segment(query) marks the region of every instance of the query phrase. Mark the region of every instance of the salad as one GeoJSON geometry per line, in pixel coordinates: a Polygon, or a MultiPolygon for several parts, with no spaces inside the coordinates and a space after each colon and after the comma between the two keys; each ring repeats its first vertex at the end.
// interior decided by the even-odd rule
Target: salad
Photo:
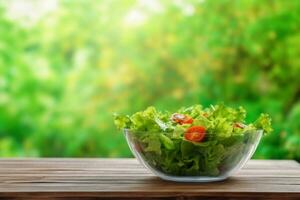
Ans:
{"type": "Polygon", "coordinates": [[[150,106],[146,110],[138,112],[132,115],[123,115],[115,114],[114,122],[118,129],[123,129],[130,132],[135,148],[138,152],[147,162],[152,167],[164,173],[177,176],[217,176],[225,172],[235,164],[239,162],[245,151],[248,151],[254,136],[259,131],[266,135],[272,131],[271,120],[268,114],[262,114],[252,123],[245,123],[246,113],[244,108],[240,107],[236,108],[228,107],[223,104],[219,104],[205,108],[200,105],[196,105],[189,107],[180,109],[173,113],[166,111],[160,111],[150,106]]]}

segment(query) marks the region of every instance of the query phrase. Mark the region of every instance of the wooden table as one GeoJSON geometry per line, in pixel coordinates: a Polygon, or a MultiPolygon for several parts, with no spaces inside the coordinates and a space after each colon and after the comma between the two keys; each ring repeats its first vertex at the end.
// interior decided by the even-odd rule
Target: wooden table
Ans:
{"type": "Polygon", "coordinates": [[[152,174],[143,167],[134,159],[0,159],[0,199],[76,199],[80,198],[85,199],[132,199],[136,198],[147,199],[190,199],[215,199],[218,197],[222,199],[295,199],[300,200],[300,167],[298,162],[284,160],[280,161],[270,160],[252,160],[237,174],[226,181],[211,183],[180,183],[163,181],[152,174]]]}

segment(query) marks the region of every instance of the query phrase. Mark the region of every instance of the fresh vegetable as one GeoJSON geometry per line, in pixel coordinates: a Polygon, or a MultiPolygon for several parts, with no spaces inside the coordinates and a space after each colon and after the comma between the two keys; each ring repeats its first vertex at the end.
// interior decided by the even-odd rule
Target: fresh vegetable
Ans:
{"type": "Polygon", "coordinates": [[[245,128],[245,125],[241,123],[234,123],[233,127],[234,126],[236,128],[240,128],[241,129],[245,128]]]}
{"type": "Polygon", "coordinates": [[[177,113],[174,113],[171,118],[174,122],[181,124],[191,124],[193,123],[193,119],[190,117],[186,115],[177,113]]]}
{"type": "Polygon", "coordinates": [[[230,165],[237,163],[240,158],[247,149],[253,140],[258,131],[262,131],[265,134],[269,134],[272,130],[270,117],[266,114],[262,114],[252,123],[246,123],[246,112],[242,107],[232,108],[221,104],[204,108],[200,105],[182,108],[173,113],[159,111],[152,107],[148,107],[146,110],[138,112],[132,115],[115,115],[115,125],[120,129],[124,129],[130,132],[134,141],[139,148],[138,150],[149,163],[154,167],[166,173],[173,175],[195,176],[199,175],[214,176],[218,175],[230,165]]]}
{"type": "Polygon", "coordinates": [[[205,131],[206,131],[204,127],[202,126],[193,126],[189,128],[188,128],[184,135],[184,138],[189,141],[200,142],[204,139],[205,135],[205,131]]]}

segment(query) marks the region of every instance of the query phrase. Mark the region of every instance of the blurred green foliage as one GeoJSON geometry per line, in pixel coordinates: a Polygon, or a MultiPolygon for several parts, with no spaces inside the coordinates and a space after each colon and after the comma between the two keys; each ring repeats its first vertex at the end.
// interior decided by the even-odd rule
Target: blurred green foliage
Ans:
{"type": "Polygon", "coordinates": [[[256,158],[288,159],[300,159],[300,1],[222,0],[158,1],[106,0],[58,1],[58,7],[44,15],[33,23],[25,23],[21,20],[13,20],[6,15],[10,4],[1,0],[0,17],[0,156],[87,157],[127,157],[131,155],[123,136],[113,125],[112,112],[132,113],[151,105],[164,109],[174,110],[178,107],[200,103],[206,105],[223,102],[229,105],[243,105],[248,111],[248,121],[254,120],[262,112],[269,113],[273,117],[274,132],[263,140],[255,155],[256,158]]]}

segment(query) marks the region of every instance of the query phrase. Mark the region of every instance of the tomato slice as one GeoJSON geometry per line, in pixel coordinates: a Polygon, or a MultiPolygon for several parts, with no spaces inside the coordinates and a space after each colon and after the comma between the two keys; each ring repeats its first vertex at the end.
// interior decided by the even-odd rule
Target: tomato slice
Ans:
{"type": "Polygon", "coordinates": [[[245,125],[241,123],[234,123],[233,127],[234,125],[234,128],[238,128],[242,129],[245,128],[245,125]]]}
{"type": "Polygon", "coordinates": [[[184,135],[184,137],[186,140],[195,142],[199,142],[203,141],[204,138],[206,133],[205,134],[206,130],[203,126],[193,126],[189,128],[188,128],[184,135]]]}
{"type": "Polygon", "coordinates": [[[191,124],[193,123],[193,119],[189,116],[183,114],[175,113],[174,113],[171,118],[174,122],[181,124],[191,124]]]}
{"type": "Polygon", "coordinates": [[[209,116],[208,113],[203,113],[202,116],[207,117],[209,116]]]}

